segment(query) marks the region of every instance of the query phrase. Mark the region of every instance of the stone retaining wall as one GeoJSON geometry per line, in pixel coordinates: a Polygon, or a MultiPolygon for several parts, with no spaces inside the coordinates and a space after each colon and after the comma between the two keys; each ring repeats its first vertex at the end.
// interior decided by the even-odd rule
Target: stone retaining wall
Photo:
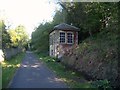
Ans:
{"type": "Polygon", "coordinates": [[[4,52],[5,58],[8,59],[9,59],[13,56],[14,56],[19,53],[23,51],[22,50],[21,48],[8,48],[10,49],[6,49],[4,52]]]}

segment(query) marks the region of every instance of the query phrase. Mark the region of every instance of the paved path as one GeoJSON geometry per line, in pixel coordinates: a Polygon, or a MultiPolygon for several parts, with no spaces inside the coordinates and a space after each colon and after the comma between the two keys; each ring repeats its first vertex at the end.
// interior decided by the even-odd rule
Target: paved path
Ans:
{"type": "Polygon", "coordinates": [[[56,77],[56,75],[41,62],[39,61],[38,60],[32,52],[26,52],[26,54],[19,69],[17,71],[14,77],[11,81],[9,85],[9,88],[67,88],[66,84],[56,77]]]}

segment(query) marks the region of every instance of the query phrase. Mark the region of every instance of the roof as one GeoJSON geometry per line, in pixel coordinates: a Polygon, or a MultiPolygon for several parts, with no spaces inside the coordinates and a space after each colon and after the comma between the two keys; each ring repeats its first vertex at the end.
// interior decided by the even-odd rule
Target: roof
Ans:
{"type": "Polygon", "coordinates": [[[68,30],[79,31],[79,28],[75,27],[76,26],[69,25],[65,23],[61,23],[61,24],[55,26],[53,30],[68,30]]]}

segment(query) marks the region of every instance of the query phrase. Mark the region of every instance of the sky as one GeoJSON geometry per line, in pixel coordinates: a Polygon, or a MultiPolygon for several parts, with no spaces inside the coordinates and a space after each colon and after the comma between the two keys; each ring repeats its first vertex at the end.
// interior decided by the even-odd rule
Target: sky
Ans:
{"type": "Polygon", "coordinates": [[[29,37],[30,35],[34,29],[36,27],[41,23],[47,21],[52,21],[53,17],[55,13],[55,9],[56,10],[60,9],[60,6],[58,4],[54,3],[54,0],[0,0],[0,18],[3,17],[1,18],[5,19],[7,25],[11,25],[11,28],[15,28],[16,26],[20,25],[20,24],[25,26],[27,33],[28,31],[29,37]]]}

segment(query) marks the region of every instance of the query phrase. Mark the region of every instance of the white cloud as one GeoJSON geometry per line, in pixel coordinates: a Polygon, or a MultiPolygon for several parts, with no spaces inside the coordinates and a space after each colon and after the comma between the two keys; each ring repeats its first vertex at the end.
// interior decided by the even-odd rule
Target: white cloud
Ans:
{"type": "Polygon", "coordinates": [[[20,24],[25,25],[26,29],[27,27],[27,31],[30,35],[36,25],[44,20],[47,21],[51,21],[52,19],[52,17],[54,14],[55,9],[59,6],[55,4],[56,3],[51,2],[48,0],[0,0],[0,11],[1,11],[3,15],[0,16],[4,16],[5,20],[6,19],[14,25],[11,26],[15,26],[14,27],[20,24]]]}

